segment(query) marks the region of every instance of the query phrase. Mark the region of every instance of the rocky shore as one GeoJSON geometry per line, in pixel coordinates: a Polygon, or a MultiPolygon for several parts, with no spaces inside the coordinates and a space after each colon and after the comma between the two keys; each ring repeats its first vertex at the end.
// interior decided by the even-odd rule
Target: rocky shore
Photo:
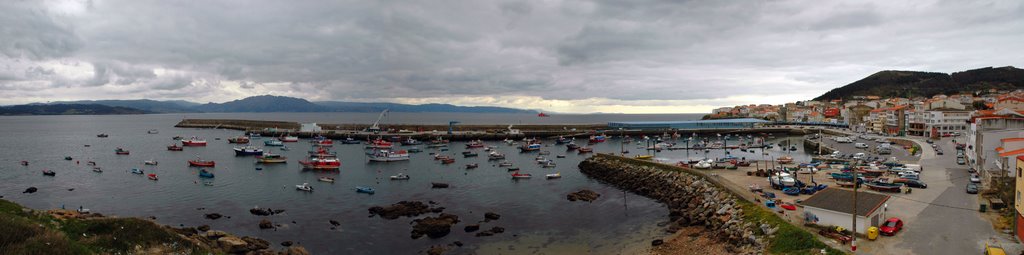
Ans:
{"type": "Polygon", "coordinates": [[[667,232],[675,233],[687,227],[703,226],[702,235],[724,245],[726,250],[733,254],[762,254],[765,250],[766,239],[758,224],[744,221],[742,208],[738,203],[738,197],[701,176],[690,174],[680,171],[667,171],[652,163],[641,164],[611,156],[597,155],[581,162],[579,166],[580,171],[589,177],[631,192],[657,200],[667,205],[670,212],[670,222],[667,232]]]}

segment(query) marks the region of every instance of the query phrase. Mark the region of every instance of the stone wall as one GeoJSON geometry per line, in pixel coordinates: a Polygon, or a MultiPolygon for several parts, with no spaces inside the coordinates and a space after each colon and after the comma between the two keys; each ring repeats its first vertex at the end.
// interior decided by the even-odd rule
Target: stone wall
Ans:
{"type": "Polygon", "coordinates": [[[759,226],[743,221],[743,211],[737,201],[738,197],[714,181],[708,179],[701,175],[688,173],[682,169],[670,169],[675,167],[648,162],[640,162],[629,159],[606,155],[597,155],[579,163],[579,170],[589,177],[625,190],[660,201],[669,207],[671,223],[668,230],[672,233],[685,226],[704,226],[706,235],[726,243],[734,254],[748,253],[761,254],[764,250],[765,238],[757,235],[754,229],[759,226]]]}

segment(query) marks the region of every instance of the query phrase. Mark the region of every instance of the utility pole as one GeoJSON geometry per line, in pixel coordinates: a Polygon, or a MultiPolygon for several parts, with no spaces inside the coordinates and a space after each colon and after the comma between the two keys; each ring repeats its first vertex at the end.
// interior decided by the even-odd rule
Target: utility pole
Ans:
{"type": "MultiPolygon", "coordinates": [[[[851,250],[855,252],[857,248],[856,244],[857,222],[857,195],[858,181],[859,179],[857,175],[856,167],[855,167],[852,174],[853,180],[853,205],[852,220],[851,245],[851,250]]],[[[859,167],[862,160],[857,160],[856,162],[859,167]]]]}

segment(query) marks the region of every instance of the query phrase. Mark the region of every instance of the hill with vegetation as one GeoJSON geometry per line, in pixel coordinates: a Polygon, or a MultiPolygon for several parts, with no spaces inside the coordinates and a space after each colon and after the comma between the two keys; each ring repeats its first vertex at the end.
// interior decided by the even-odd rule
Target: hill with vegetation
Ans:
{"type": "Polygon", "coordinates": [[[96,104],[29,104],[25,105],[20,105],[0,107],[0,115],[107,115],[130,114],[143,114],[151,112],[138,109],[118,106],[111,106],[96,104]]]}
{"type": "Polygon", "coordinates": [[[908,71],[882,71],[844,86],[832,90],[814,99],[819,100],[848,99],[854,96],[907,97],[923,96],[930,97],[939,94],[971,93],[988,89],[1009,90],[1024,88],[1024,69],[1020,69],[1010,66],[997,68],[989,67],[952,73],[953,74],[930,72],[908,71]]]}

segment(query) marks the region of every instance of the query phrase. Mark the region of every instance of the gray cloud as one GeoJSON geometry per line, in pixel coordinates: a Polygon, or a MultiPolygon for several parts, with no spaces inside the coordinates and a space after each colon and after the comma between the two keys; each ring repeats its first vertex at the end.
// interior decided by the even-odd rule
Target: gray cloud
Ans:
{"type": "Polygon", "coordinates": [[[1020,65],[1019,43],[1024,37],[1024,5],[1014,1],[979,3],[954,1],[926,4],[874,1],[826,2],[798,0],[772,1],[675,1],[661,0],[467,1],[393,2],[388,1],[212,2],[199,4],[110,0],[53,2],[20,1],[0,6],[0,58],[0,85],[26,92],[38,87],[87,88],[82,90],[44,91],[61,99],[135,98],[182,99],[198,94],[209,95],[197,100],[226,101],[257,94],[276,94],[328,100],[386,101],[395,98],[471,98],[488,96],[537,97],[552,100],[608,99],[614,101],[667,100],[696,100],[726,104],[734,97],[806,99],[879,70],[906,69],[948,72],[986,66],[1020,65]]]}

